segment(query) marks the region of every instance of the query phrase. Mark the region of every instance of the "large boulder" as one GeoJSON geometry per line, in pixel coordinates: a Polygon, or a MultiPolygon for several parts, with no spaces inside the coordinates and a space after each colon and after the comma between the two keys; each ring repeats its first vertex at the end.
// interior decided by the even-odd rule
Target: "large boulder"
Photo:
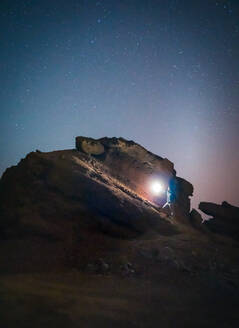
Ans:
{"type": "Polygon", "coordinates": [[[96,159],[101,162],[111,175],[129,188],[141,197],[155,203],[160,206],[163,206],[167,200],[167,189],[171,180],[175,179],[178,185],[176,201],[181,213],[186,214],[190,212],[190,197],[193,192],[193,186],[185,180],[176,176],[176,172],[174,169],[174,164],[166,158],[163,158],[152,153],[133,141],[129,141],[122,138],[109,138],[105,137],[100,139],[93,139],[80,136],[81,137],[76,137],[76,149],[92,155],[96,159]],[[151,189],[151,184],[156,180],[160,181],[164,187],[164,191],[158,196],[153,195],[151,189]]]}
{"type": "Polygon", "coordinates": [[[175,229],[171,223],[161,218],[160,213],[129,189],[110,175],[102,164],[90,156],[71,150],[46,153],[32,152],[16,166],[6,170],[0,182],[0,238],[25,238],[25,236],[39,236],[47,239],[64,240],[76,232],[81,230],[81,234],[85,234],[85,230],[94,230],[103,232],[111,236],[126,238],[131,238],[144,233],[149,229],[158,230],[163,234],[174,233],[175,229]]]}
{"type": "Polygon", "coordinates": [[[205,214],[210,215],[213,217],[219,217],[222,219],[232,222],[238,221],[239,223],[239,208],[228,203],[229,202],[224,201],[221,205],[209,202],[201,202],[199,205],[199,209],[205,213],[205,214]]]}
{"type": "Polygon", "coordinates": [[[212,232],[228,236],[237,240],[239,240],[239,208],[228,203],[224,201],[221,205],[208,202],[201,202],[199,205],[199,209],[208,215],[212,216],[212,218],[204,221],[205,226],[212,232]]]}
{"type": "Polygon", "coordinates": [[[169,182],[173,179],[178,181],[178,187],[176,200],[177,206],[177,217],[185,217],[186,223],[190,208],[190,201],[189,197],[192,193],[192,187],[190,183],[183,179],[176,176],[173,163],[148,151],[144,148],[132,141],[128,141],[122,138],[102,138],[97,140],[90,138],[76,137],[76,149],[45,153],[39,151],[30,153],[17,165],[6,170],[0,181],[0,237],[5,238],[37,235],[43,237],[64,240],[67,235],[75,234],[75,230],[94,229],[103,231],[111,236],[120,236],[127,238],[145,233],[150,229],[164,234],[175,233],[175,228],[167,219],[167,215],[159,211],[161,206],[166,203],[166,192],[169,182]],[[158,179],[164,184],[165,192],[156,197],[151,194],[151,183],[158,179]]]}

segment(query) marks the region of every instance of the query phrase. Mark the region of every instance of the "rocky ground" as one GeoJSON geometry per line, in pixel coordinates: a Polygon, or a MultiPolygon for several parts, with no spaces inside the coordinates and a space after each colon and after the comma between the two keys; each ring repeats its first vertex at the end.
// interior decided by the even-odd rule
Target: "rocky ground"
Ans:
{"type": "Polygon", "coordinates": [[[0,259],[0,300],[1,306],[0,327],[195,327],[238,327],[238,315],[239,296],[238,209],[225,202],[221,205],[202,202],[200,208],[215,219],[203,223],[200,214],[195,210],[188,212],[188,202],[192,189],[191,184],[177,176],[172,163],[149,152],[135,143],[116,138],[97,141],[81,138],[77,140],[77,149],[43,153],[38,151],[31,153],[16,166],[6,170],[0,182],[0,259]],[[159,202],[149,196],[146,179],[159,174],[165,182],[172,178],[177,179],[179,187],[179,194],[175,217],[170,217],[159,202]]]}

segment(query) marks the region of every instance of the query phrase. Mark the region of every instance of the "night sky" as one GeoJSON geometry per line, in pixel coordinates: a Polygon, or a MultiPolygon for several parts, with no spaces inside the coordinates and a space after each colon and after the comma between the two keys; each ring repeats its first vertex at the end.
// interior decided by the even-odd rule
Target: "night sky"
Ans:
{"type": "Polygon", "coordinates": [[[68,0],[2,1],[0,5],[1,60],[0,89],[1,106],[0,113],[0,175],[9,166],[14,165],[30,151],[38,149],[45,151],[74,148],[74,136],[81,135],[94,137],[113,136],[134,140],[153,152],[174,162],[178,174],[193,183],[195,189],[194,206],[200,201],[220,202],[226,200],[235,205],[239,204],[239,1],[187,0],[118,0],[84,1],[68,0]]]}

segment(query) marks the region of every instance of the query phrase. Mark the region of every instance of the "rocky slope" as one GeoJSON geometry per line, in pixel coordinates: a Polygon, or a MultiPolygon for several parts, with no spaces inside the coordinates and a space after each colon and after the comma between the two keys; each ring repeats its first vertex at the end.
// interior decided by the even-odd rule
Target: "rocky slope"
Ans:
{"type": "MultiPolygon", "coordinates": [[[[192,184],[177,176],[173,163],[148,151],[136,143],[119,138],[102,138],[97,140],[84,137],[76,137],[76,149],[45,153],[38,151],[30,153],[17,165],[6,170],[0,181],[0,278],[4,276],[5,286],[0,292],[7,295],[14,284],[7,274],[21,274],[21,281],[25,281],[20,289],[25,296],[24,301],[28,304],[29,292],[26,288],[31,280],[37,291],[41,292],[41,279],[34,282],[33,274],[47,274],[43,280],[54,289],[52,280],[60,279],[58,287],[70,291],[73,287],[70,279],[66,278],[65,272],[77,272],[76,284],[84,280],[91,281],[95,292],[99,289],[94,283],[95,279],[102,285],[107,284],[107,276],[111,279],[111,286],[123,285],[122,295],[131,310],[138,314],[128,323],[129,314],[124,316],[129,327],[133,326],[140,327],[139,322],[141,315],[128,300],[132,297],[124,289],[131,290],[129,286],[144,285],[149,281],[153,300],[148,302],[154,311],[152,318],[142,322],[142,327],[157,327],[159,322],[165,328],[177,311],[169,306],[166,319],[159,318],[155,310],[158,306],[159,295],[153,294],[156,289],[163,299],[169,296],[172,303],[176,300],[170,290],[174,284],[178,295],[188,289],[187,300],[182,295],[182,300],[192,313],[199,313],[194,299],[196,291],[200,291],[199,306],[204,306],[205,298],[213,293],[214,284],[221,287],[208,304],[215,302],[214,314],[218,313],[217,306],[223,308],[225,300],[229,318],[235,317],[234,309],[238,287],[238,232],[234,232],[238,224],[238,209],[225,203],[220,206],[208,203],[200,203],[200,209],[217,218],[203,224],[200,214],[195,210],[190,211],[190,197],[193,192],[192,184]],[[162,206],[166,200],[166,192],[154,197],[149,186],[155,179],[161,181],[166,190],[171,180],[175,182],[177,189],[173,218],[162,206]],[[217,221],[223,222],[224,226],[232,225],[231,229],[214,228],[217,221]],[[131,279],[133,283],[121,282],[126,278],[131,279]],[[54,279],[47,276],[57,273],[54,279]]],[[[97,314],[101,319],[87,323],[80,321],[85,327],[96,327],[99,320],[103,324],[105,315],[99,308],[97,314]]],[[[71,326],[68,319],[61,327],[78,327],[77,311],[70,308],[69,316],[73,316],[76,321],[71,326]]],[[[117,322],[110,319],[112,314],[106,311],[109,327],[123,325],[119,318],[117,322]]],[[[196,326],[192,316],[185,326],[185,314],[177,327],[196,326]]],[[[143,288],[134,290],[144,300],[150,292],[143,288]]],[[[201,325],[214,327],[214,320],[203,321],[199,320],[201,325]]],[[[46,318],[49,310],[49,295],[46,288],[44,294],[47,300],[46,318]]],[[[6,296],[4,306],[5,310],[14,301],[6,296]]],[[[84,299],[75,302],[88,302],[87,290],[83,290],[84,299]]],[[[2,324],[6,327],[11,317],[6,315],[2,324]]],[[[221,322],[220,318],[215,320],[215,327],[221,322]]],[[[51,326],[60,324],[57,319],[51,326]]],[[[107,292],[115,296],[113,289],[107,292]]],[[[81,319],[88,313],[83,311],[81,319]]],[[[142,314],[143,303],[139,307],[142,314]]],[[[118,302],[119,311],[122,302],[118,302]]]]}
{"type": "Polygon", "coordinates": [[[84,137],[76,137],[76,149],[57,151],[46,153],[38,151],[30,153],[17,165],[6,170],[0,181],[0,235],[2,240],[38,238],[50,242],[59,241],[67,243],[67,251],[71,252],[71,248],[76,246],[80,248],[79,255],[83,244],[94,253],[98,247],[89,242],[96,236],[105,241],[110,238],[117,240],[130,240],[143,237],[148,235],[152,239],[159,236],[176,236],[187,230],[191,233],[199,232],[204,235],[212,231],[235,238],[238,232],[235,228],[238,221],[238,209],[225,203],[220,211],[217,205],[202,202],[199,207],[208,214],[219,213],[219,219],[202,224],[202,219],[199,213],[194,209],[190,214],[190,197],[193,192],[193,186],[183,178],[177,177],[173,163],[148,151],[141,146],[132,141],[128,141],[122,138],[102,138],[97,140],[84,137]],[[172,178],[176,182],[177,188],[174,209],[174,218],[170,217],[169,212],[161,207],[166,201],[166,190],[172,178]],[[161,181],[165,191],[155,197],[150,188],[151,184],[155,179],[161,181]],[[88,247],[88,242],[93,247],[88,247]]]}
{"type": "Polygon", "coordinates": [[[150,184],[153,179],[161,179],[166,189],[171,177],[177,179],[179,187],[178,198],[178,217],[189,215],[190,203],[189,197],[193,191],[192,185],[181,178],[177,178],[172,163],[149,152],[133,142],[114,138],[104,138],[97,141],[87,138],[78,137],[76,141],[78,150],[68,150],[45,153],[38,151],[30,153],[17,166],[6,170],[1,180],[0,186],[1,208],[0,206],[1,220],[0,224],[2,238],[8,238],[12,236],[35,234],[64,239],[67,235],[65,229],[72,230],[74,225],[88,227],[92,226],[111,235],[130,237],[153,230],[163,234],[171,234],[176,232],[176,228],[164,213],[160,213],[160,208],[166,201],[166,192],[155,199],[150,192],[150,184]],[[78,145],[82,139],[82,145],[87,144],[86,150],[78,145]]]}

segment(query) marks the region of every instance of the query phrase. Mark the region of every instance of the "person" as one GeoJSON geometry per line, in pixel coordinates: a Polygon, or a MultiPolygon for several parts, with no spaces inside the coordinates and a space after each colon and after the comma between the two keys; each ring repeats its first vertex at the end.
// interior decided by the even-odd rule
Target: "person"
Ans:
{"type": "Polygon", "coordinates": [[[175,178],[171,178],[173,179],[170,179],[169,184],[167,190],[167,201],[163,208],[167,208],[168,207],[170,211],[170,215],[173,217],[175,213],[175,204],[177,196],[177,182],[175,178]]]}

